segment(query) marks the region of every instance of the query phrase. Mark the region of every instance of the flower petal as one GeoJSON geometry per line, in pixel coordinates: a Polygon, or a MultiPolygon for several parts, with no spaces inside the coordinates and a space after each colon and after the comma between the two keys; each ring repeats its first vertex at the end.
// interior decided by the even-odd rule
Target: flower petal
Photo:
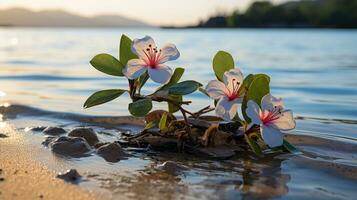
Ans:
{"type": "Polygon", "coordinates": [[[226,87],[225,86],[223,83],[217,80],[213,80],[209,82],[206,87],[206,92],[208,93],[211,98],[215,99],[219,99],[225,96],[226,87]]]}
{"type": "Polygon", "coordinates": [[[273,96],[269,93],[270,94],[266,94],[262,99],[261,104],[262,110],[266,110],[271,111],[275,106],[283,108],[283,102],[281,98],[277,98],[273,96]]]}
{"type": "Polygon", "coordinates": [[[218,102],[215,109],[216,115],[222,118],[227,121],[231,121],[235,116],[237,114],[238,104],[237,106],[237,101],[229,101],[228,98],[224,97],[218,101],[218,102]]]}
{"type": "Polygon", "coordinates": [[[163,84],[169,81],[172,75],[172,69],[165,65],[161,64],[154,68],[149,68],[149,70],[148,70],[150,78],[155,82],[163,84]]]}
{"type": "Polygon", "coordinates": [[[275,127],[281,130],[285,130],[285,131],[294,129],[296,125],[296,123],[293,117],[293,114],[291,110],[287,110],[283,111],[280,117],[272,122],[275,127]]]}
{"type": "Polygon", "coordinates": [[[123,70],[123,74],[129,79],[134,80],[132,79],[136,79],[142,75],[147,69],[146,65],[142,60],[138,59],[133,59],[129,60],[126,66],[123,70]]]}
{"type": "Polygon", "coordinates": [[[265,143],[266,144],[270,147],[277,147],[282,145],[283,143],[283,135],[280,131],[280,130],[273,128],[275,127],[262,125],[261,128],[261,135],[265,143]]]}
{"type": "Polygon", "coordinates": [[[132,52],[136,54],[139,58],[146,58],[145,52],[148,47],[149,49],[149,46],[150,44],[153,49],[154,47],[155,49],[156,45],[153,39],[149,36],[145,36],[144,38],[140,39],[134,39],[132,45],[132,52]]]}
{"type": "Polygon", "coordinates": [[[160,53],[159,63],[164,63],[168,61],[175,60],[178,58],[179,58],[180,54],[178,50],[174,44],[169,44],[171,43],[164,45],[161,49],[161,55],[160,53]]]}
{"type": "Polygon", "coordinates": [[[247,103],[246,113],[247,115],[251,120],[251,122],[257,125],[258,125],[262,124],[262,120],[261,122],[260,116],[259,114],[261,110],[259,106],[255,101],[251,100],[250,99],[247,103]]]}
{"type": "Polygon", "coordinates": [[[229,89],[229,90],[233,91],[233,86],[235,87],[237,86],[232,84],[234,83],[235,84],[239,83],[239,86],[241,86],[244,78],[243,79],[243,75],[239,69],[240,68],[235,68],[225,72],[223,78],[225,84],[229,89]]]}

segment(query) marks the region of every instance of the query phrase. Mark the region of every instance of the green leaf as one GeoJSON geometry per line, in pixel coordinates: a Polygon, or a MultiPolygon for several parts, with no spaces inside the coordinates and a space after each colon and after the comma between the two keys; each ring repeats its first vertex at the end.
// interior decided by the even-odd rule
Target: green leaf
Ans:
{"type": "Polygon", "coordinates": [[[129,104],[129,111],[131,114],[132,115],[136,117],[140,117],[144,116],[148,113],[149,113],[152,108],[152,103],[151,99],[145,98],[146,99],[141,99],[137,101],[133,102],[129,104]]]}
{"type": "Polygon", "coordinates": [[[248,135],[244,134],[245,139],[248,144],[253,152],[258,156],[262,157],[263,155],[262,151],[260,147],[257,142],[249,137],[248,135]]]}
{"type": "Polygon", "coordinates": [[[120,61],[123,65],[124,66],[126,66],[127,62],[132,59],[138,58],[137,55],[132,52],[131,48],[132,44],[132,40],[130,38],[123,34],[121,37],[120,42],[120,57],[119,55],[120,61]]]}
{"type": "MultiPolygon", "coordinates": [[[[178,106],[175,105],[171,103],[168,103],[168,110],[170,113],[174,113],[178,111],[179,110],[178,106]]],[[[182,102],[183,98],[181,95],[169,95],[169,98],[174,100],[178,102],[182,102]]]]}
{"type": "Polygon", "coordinates": [[[200,87],[199,90],[199,91],[208,97],[210,97],[206,90],[204,88],[200,87]]]}
{"type": "Polygon", "coordinates": [[[168,83],[167,83],[159,88],[159,89],[155,90],[157,91],[155,92],[165,90],[167,89],[174,84],[178,82],[181,78],[185,70],[184,68],[176,68],[168,83]]]}
{"type": "Polygon", "coordinates": [[[185,81],[178,83],[175,84],[170,87],[169,88],[169,94],[176,95],[186,95],[192,93],[198,89],[198,88],[202,86],[203,85],[198,82],[190,80],[187,81],[185,81]]]}
{"type": "Polygon", "coordinates": [[[290,153],[294,153],[295,154],[300,153],[300,151],[286,140],[284,138],[283,142],[283,146],[285,149],[286,150],[290,152],[290,153]]]}
{"type": "Polygon", "coordinates": [[[108,54],[102,53],[104,54],[99,54],[92,58],[92,59],[90,62],[91,65],[98,70],[104,73],[115,76],[124,76],[124,74],[122,72],[124,65],[120,62],[114,57],[108,54]]]}
{"type": "Polygon", "coordinates": [[[137,88],[140,93],[141,89],[145,84],[149,78],[149,75],[147,71],[142,75],[141,75],[137,81],[138,81],[138,88],[137,88]]]}
{"type": "Polygon", "coordinates": [[[256,74],[258,75],[254,75],[254,77],[243,99],[242,106],[242,112],[244,119],[248,122],[246,123],[250,123],[251,120],[250,119],[246,114],[247,103],[249,100],[253,100],[254,101],[259,105],[261,104],[261,98],[270,92],[269,82],[270,84],[270,77],[264,74],[256,74]]]}
{"type": "Polygon", "coordinates": [[[111,89],[107,90],[104,90],[96,92],[89,97],[84,104],[83,108],[88,108],[105,103],[113,100],[122,95],[127,90],[115,89],[111,89]]]}
{"type": "Polygon", "coordinates": [[[161,117],[159,124],[159,128],[161,131],[165,131],[167,128],[166,124],[167,122],[167,112],[164,112],[162,116],[161,117]]]}
{"type": "Polygon", "coordinates": [[[153,120],[155,121],[152,121],[146,124],[146,127],[145,125],[144,130],[150,129],[155,127],[155,125],[156,127],[158,123],[157,120],[153,120]]]}
{"type": "Polygon", "coordinates": [[[246,89],[247,91],[249,88],[249,87],[251,84],[254,78],[254,75],[253,74],[249,74],[249,75],[244,78],[246,79],[244,79],[241,87],[246,89]]]}
{"type": "Polygon", "coordinates": [[[214,56],[213,61],[213,69],[218,80],[223,81],[223,76],[226,71],[230,71],[229,70],[234,68],[234,61],[232,55],[227,52],[223,51],[220,51],[214,56]]]}

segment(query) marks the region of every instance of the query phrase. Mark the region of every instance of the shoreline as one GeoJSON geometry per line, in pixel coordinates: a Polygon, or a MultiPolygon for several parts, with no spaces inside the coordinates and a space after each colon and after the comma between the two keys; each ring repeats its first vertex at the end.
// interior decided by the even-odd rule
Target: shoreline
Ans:
{"type": "Polygon", "coordinates": [[[91,191],[87,191],[79,187],[79,186],[64,182],[63,180],[56,178],[55,172],[50,170],[44,165],[34,160],[32,155],[31,148],[27,147],[21,137],[17,136],[15,130],[8,127],[1,128],[2,137],[0,139],[0,199],[62,199],[66,200],[71,199],[86,200],[97,199],[95,193],[91,191]]]}

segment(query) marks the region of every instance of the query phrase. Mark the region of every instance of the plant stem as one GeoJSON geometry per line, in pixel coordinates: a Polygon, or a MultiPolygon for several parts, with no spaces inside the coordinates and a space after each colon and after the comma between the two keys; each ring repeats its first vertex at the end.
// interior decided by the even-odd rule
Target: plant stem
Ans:
{"type": "Polygon", "coordinates": [[[187,119],[187,117],[184,109],[180,106],[178,107],[182,114],[186,125],[186,130],[189,137],[190,141],[194,140],[192,139],[191,128],[187,119]]]}
{"type": "Polygon", "coordinates": [[[162,96],[157,96],[153,95],[149,96],[145,96],[137,95],[133,94],[132,97],[133,101],[135,101],[146,98],[150,98],[152,101],[161,102],[167,102],[172,104],[178,107],[182,114],[186,125],[186,130],[189,137],[191,141],[193,140],[191,132],[191,128],[187,118],[187,114],[191,115],[193,118],[197,118],[203,114],[210,112],[215,109],[209,106],[205,107],[202,109],[194,113],[191,112],[183,108],[182,105],[188,105],[193,102],[189,101],[176,101],[170,98],[162,96]]]}

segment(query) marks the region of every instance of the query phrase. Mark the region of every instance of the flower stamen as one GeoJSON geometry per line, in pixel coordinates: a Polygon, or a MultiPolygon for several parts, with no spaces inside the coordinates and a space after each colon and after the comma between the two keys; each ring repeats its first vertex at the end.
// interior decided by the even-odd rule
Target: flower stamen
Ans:
{"type": "Polygon", "coordinates": [[[235,99],[239,98],[240,90],[240,84],[236,79],[232,79],[232,90],[230,89],[229,84],[226,86],[227,91],[226,96],[228,97],[229,101],[235,100],[235,99]]]}
{"type": "Polygon", "coordinates": [[[269,110],[264,111],[259,113],[261,121],[262,121],[264,125],[267,125],[274,122],[276,120],[280,118],[282,114],[282,108],[280,107],[274,106],[274,108],[273,109],[269,111],[269,110]]]}
{"type": "Polygon", "coordinates": [[[144,59],[146,66],[152,68],[156,68],[158,65],[160,60],[162,49],[158,50],[157,47],[153,47],[150,43],[148,46],[149,47],[144,50],[143,51],[146,57],[144,59]]]}

